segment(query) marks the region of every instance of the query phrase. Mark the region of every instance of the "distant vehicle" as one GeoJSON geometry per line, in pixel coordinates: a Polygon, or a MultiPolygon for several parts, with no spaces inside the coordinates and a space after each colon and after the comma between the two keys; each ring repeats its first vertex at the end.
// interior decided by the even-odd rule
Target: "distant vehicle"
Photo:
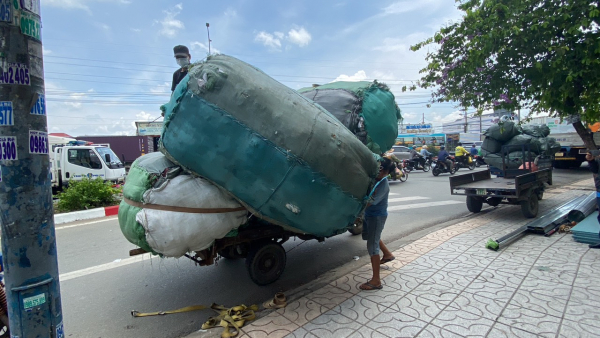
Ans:
{"type": "Polygon", "coordinates": [[[128,170],[132,163],[138,158],[144,155],[158,150],[158,137],[148,136],[128,136],[110,135],[108,136],[78,136],[77,139],[92,142],[95,144],[108,144],[109,146],[119,158],[126,168],[128,170]]]}
{"type": "Polygon", "coordinates": [[[396,157],[401,160],[410,159],[411,156],[408,147],[404,146],[393,146],[393,152],[396,157]]]}
{"type": "Polygon", "coordinates": [[[72,139],[72,142],[65,138],[60,138],[49,136],[49,142],[51,146],[50,158],[51,174],[51,178],[53,191],[59,190],[68,185],[69,180],[80,180],[84,178],[94,179],[99,177],[107,181],[117,183],[124,182],[126,172],[123,164],[110,148],[106,145],[102,144],[89,144],[72,139]]]}

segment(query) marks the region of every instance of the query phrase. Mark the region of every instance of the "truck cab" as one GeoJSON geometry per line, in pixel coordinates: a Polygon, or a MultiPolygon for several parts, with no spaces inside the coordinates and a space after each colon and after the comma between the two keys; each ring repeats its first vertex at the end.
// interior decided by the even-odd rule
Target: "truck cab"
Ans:
{"type": "Polygon", "coordinates": [[[126,172],[123,164],[110,148],[108,145],[103,144],[81,145],[74,144],[71,141],[69,145],[53,145],[50,155],[52,185],[53,189],[60,189],[68,184],[69,180],[80,180],[84,178],[95,179],[99,177],[105,180],[116,183],[124,182],[126,172]]]}

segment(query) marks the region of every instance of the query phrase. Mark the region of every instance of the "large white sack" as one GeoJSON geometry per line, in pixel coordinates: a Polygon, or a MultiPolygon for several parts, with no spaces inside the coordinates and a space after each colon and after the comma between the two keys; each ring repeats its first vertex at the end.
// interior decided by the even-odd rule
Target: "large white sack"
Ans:
{"type": "MultiPolygon", "coordinates": [[[[142,209],[136,216],[136,220],[146,229],[146,239],[150,247],[155,251],[169,257],[180,257],[187,252],[203,250],[211,246],[215,239],[223,238],[227,233],[245,223],[246,211],[205,214],[178,212],[149,209],[142,209]]],[[[193,208],[237,208],[241,206],[238,202],[215,186],[203,179],[187,175],[180,175],[167,181],[157,188],[147,190],[144,194],[144,203],[193,208]]]]}

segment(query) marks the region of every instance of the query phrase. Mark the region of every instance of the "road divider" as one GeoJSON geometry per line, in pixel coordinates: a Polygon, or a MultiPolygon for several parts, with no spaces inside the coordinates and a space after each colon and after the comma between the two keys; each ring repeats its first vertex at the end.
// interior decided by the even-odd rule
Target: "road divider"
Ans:
{"type": "Polygon", "coordinates": [[[100,208],[96,208],[92,209],[67,213],[55,214],[54,217],[54,221],[55,225],[60,224],[68,223],[76,221],[83,220],[98,218],[109,216],[117,215],[118,213],[119,205],[113,206],[100,208]]]}

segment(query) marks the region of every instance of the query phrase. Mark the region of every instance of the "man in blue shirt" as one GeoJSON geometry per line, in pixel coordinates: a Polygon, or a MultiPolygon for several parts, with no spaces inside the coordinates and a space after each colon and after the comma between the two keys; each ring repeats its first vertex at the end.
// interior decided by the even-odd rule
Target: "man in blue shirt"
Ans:
{"type": "Polygon", "coordinates": [[[374,188],[371,196],[372,200],[367,206],[365,213],[365,217],[362,236],[364,240],[367,240],[367,247],[370,258],[373,271],[372,279],[360,286],[360,290],[377,290],[382,289],[382,285],[380,277],[380,265],[394,260],[395,258],[381,240],[381,235],[388,215],[387,208],[388,207],[389,185],[387,178],[388,174],[394,169],[394,164],[389,158],[382,158],[380,165],[380,170],[377,178],[378,182],[374,188]],[[383,253],[383,257],[379,256],[380,248],[383,253]]]}
{"type": "Polygon", "coordinates": [[[474,156],[478,155],[479,152],[478,149],[477,149],[475,144],[473,144],[470,150],[470,153],[474,159],[474,156]]]}
{"type": "Polygon", "coordinates": [[[450,154],[446,151],[444,146],[442,146],[440,147],[440,151],[438,154],[438,161],[443,164],[449,169],[452,167],[452,162],[449,158],[450,154]]]}

